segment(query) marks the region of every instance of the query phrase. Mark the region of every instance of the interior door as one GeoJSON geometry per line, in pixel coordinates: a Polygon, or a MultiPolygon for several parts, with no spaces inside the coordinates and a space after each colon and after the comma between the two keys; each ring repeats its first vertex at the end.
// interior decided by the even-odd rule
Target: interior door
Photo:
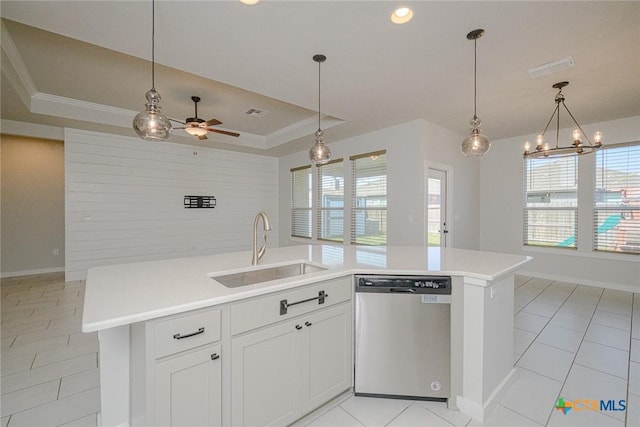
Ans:
{"type": "Polygon", "coordinates": [[[447,171],[433,168],[428,168],[427,189],[427,246],[432,247],[447,247],[447,236],[448,232],[447,223],[447,171]]]}

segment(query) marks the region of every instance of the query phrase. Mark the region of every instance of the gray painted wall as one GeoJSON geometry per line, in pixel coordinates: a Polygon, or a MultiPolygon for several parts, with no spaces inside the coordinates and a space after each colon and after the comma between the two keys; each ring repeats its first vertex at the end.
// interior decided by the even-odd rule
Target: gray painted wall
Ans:
{"type": "Polygon", "coordinates": [[[3,135],[0,146],[1,164],[1,269],[2,277],[43,273],[63,270],[65,261],[64,222],[64,149],[62,141],[7,135],[3,135]]]}

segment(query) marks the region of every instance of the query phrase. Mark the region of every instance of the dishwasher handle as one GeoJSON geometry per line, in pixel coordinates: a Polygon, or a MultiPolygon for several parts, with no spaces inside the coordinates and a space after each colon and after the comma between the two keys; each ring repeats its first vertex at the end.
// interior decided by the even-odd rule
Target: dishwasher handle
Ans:
{"type": "Polygon", "coordinates": [[[401,293],[416,294],[416,292],[414,289],[410,288],[390,288],[389,291],[391,293],[401,293]]]}

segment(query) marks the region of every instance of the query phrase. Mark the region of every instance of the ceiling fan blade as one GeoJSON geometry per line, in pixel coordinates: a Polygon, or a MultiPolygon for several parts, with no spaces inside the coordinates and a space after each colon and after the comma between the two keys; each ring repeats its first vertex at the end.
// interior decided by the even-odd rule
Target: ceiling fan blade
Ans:
{"type": "Polygon", "coordinates": [[[209,126],[213,126],[218,125],[223,123],[217,119],[213,118],[209,120],[205,122],[204,121],[204,125],[208,127],[209,126]]]}
{"type": "Polygon", "coordinates": [[[235,137],[239,137],[240,135],[239,133],[227,131],[211,128],[207,128],[207,131],[218,133],[226,135],[235,137]]]}
{"type": "Polygon", "coordinates": [[[207,134],[203,135],[197,136],[199,140],[204,140],[208,139],[206,135],[207,134]]]}

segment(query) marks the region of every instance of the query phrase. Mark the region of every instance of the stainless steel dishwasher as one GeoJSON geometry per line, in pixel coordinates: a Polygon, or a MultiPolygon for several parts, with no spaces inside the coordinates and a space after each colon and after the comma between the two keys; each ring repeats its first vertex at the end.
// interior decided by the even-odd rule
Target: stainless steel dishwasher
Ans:
{"type": "Polygon", "coordinates": [[[428,400],[445,400],[449,397],[450,385],[450,320],[451,278],[442,276],[355,275],[356,314],[355,327],[355,394],[362,396],[421,399],[428,400]]]}

